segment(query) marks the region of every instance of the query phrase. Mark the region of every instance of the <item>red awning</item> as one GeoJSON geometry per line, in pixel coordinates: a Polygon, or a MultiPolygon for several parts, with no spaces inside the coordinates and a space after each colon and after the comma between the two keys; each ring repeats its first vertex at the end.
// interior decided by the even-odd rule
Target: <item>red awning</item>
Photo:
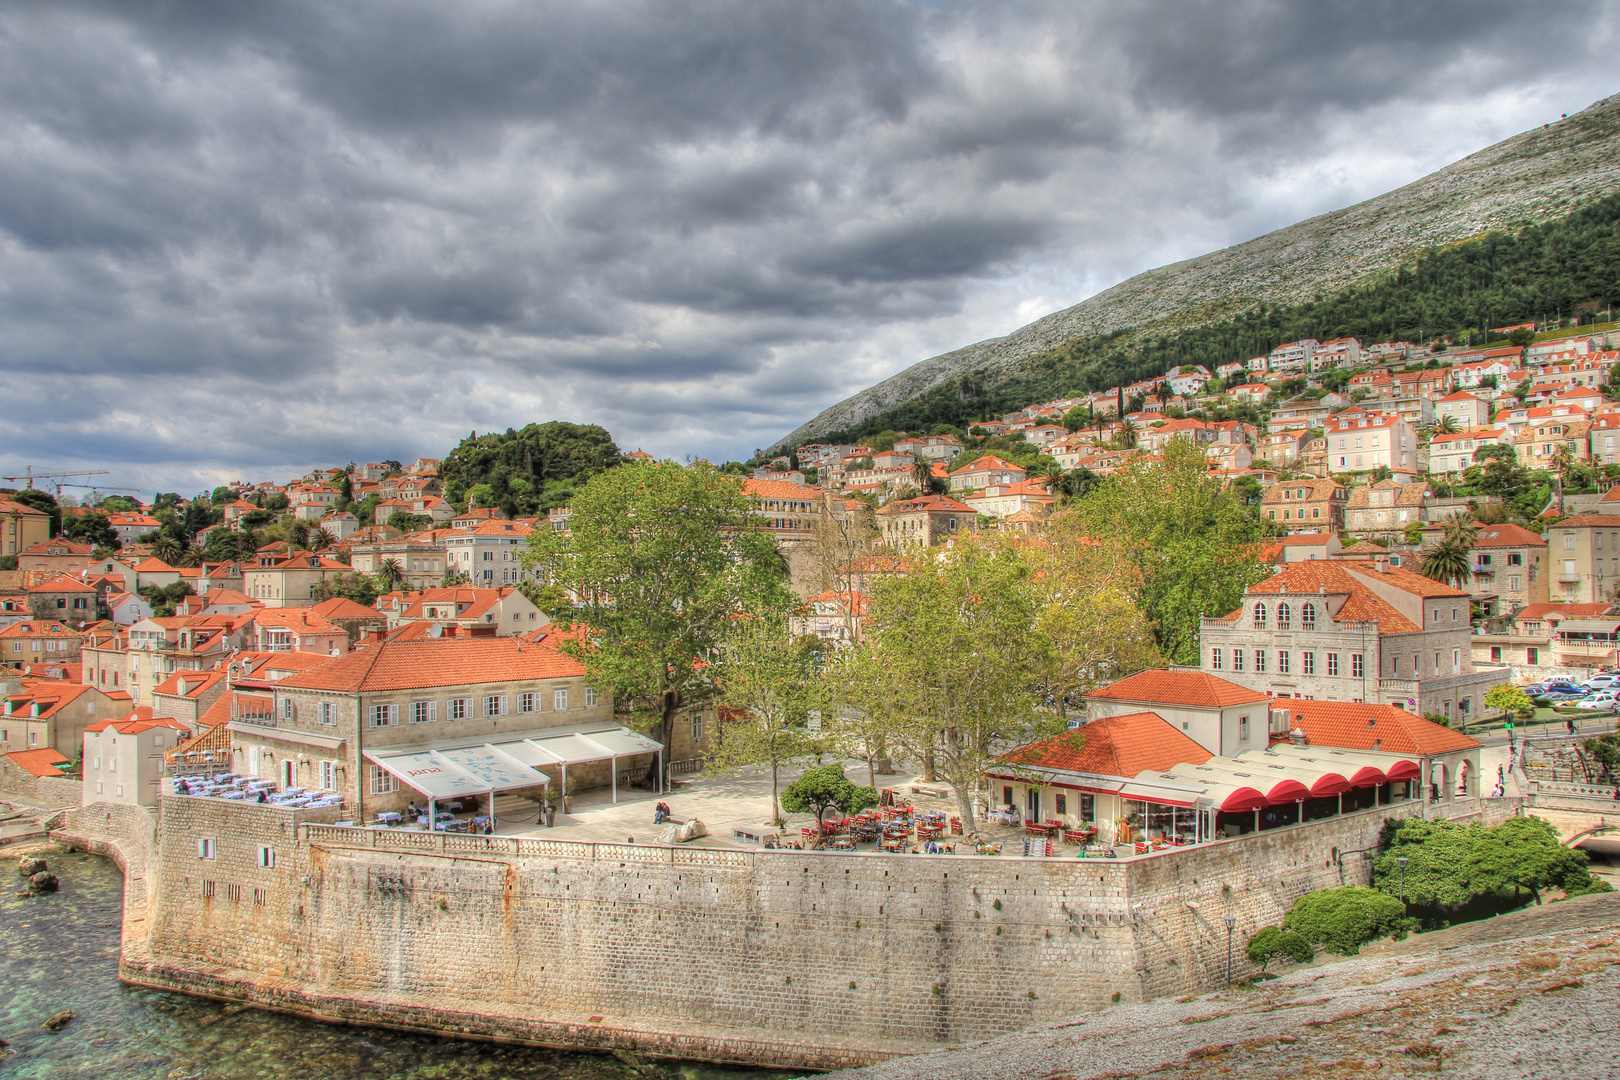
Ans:
{"type": "Polygon", "coordinates": [[[1337,796],[1351,790],[1353,784],[1339,773],[1327,772],[1318,777],[1311,785],[1309,789],[1311,797],[1316,798],[1337,796]]]}
{"type": "Polygon", "coordinates": [[[1231,813],[1252,812],[1269,804],[1265,795],[1251,787],[1239,787],[1227,796],[1218,809],[1223,812],[1231,813]]]}
{"type": "Polygon", "coordinates": [[[1348,780],[1353,788],[1362,788],[1379,786],[1389,781],[1384,772],[1371,766],[1364,766],[1352,775],[1348,780]]]}
{"type": "Polygon", "coordinates": [[[1300,801],[1311,797],[1311,792],[1301,782],[1291,779],[1284,779],[1274,784],[1266,794],[1267,804],[1272,805],[1281,805],[1300,801]]]}
{"type": "Polygon", "coordinates": [[[1387,779],[1391,782],[1398,782],[1421,779],[1421,769],[1418,764],[1405,760],[1401,760],[1392,765],[1386,772],[1387,779]]]}

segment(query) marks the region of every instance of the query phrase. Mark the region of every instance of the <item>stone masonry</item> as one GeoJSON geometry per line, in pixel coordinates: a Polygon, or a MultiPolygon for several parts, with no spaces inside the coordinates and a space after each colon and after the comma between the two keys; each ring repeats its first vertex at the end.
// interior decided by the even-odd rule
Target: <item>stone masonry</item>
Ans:
{"type": "MultiPolygon", "coordinates": [[[[1418,802],[1151,856],[1117,860],[899,856],[678,848],[363,830],[325,824],[335,813],[164,796],[154,833],[151,815],[98,805],[71,812],[59,836],[114,855],[129,868],[121,974],[126,980],[328,1019],[498,1040],[815,1069],[839,1068],[978,1039],[1106,1006],[1208,988],[1224,976],[1227,914],[1235,918],[1234,942],[1279,918],[1304,891],[1367,880],[1365,862],[1337,855],[1372,845],[1386,818],[1424,812],[1418,802]]],[[[1501,816],[1509,801],[1475,801],[1473,812],[1501,816]]]]}

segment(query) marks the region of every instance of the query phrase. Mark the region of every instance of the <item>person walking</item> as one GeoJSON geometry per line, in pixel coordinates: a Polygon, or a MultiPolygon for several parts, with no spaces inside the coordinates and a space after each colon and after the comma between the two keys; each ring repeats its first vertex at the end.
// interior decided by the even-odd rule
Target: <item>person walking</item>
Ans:
{"type": "Polygon", "coordinates": [[[1566,728],[1567,732],[1570,736],[1574,736],[1576,733],[1575,723],[1572,716],[1566,716],[1566,728]]]}

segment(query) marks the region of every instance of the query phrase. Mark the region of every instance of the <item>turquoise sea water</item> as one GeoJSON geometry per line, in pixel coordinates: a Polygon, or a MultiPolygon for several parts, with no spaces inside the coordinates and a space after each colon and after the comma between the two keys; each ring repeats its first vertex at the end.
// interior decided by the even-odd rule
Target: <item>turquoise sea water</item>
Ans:
{"type": "MultiPolygon", "coordinates": [[[[611,1056],[509,1047],[321,1023],[250,1009],[238,1011],[217,1002],[125,986],[116,977],[123,876],[109,860],[82,854],[46,856],[63,889],[52,896],[18,898],[22,883],[13,860],[0,858],[0,1036],[12,1044],[10,1054],[0,1058],[2,1080],[443,1080],[629,1080],[637,1071],[611,1056]],[[42,1021],[64,1007],[76,1017],[58,1033],[41,1030],[42,1021]]],[[[692,1080],[779,1080],[783,1073],[688,1063],[658,1062],[665,1076],[692,1080]]]]}

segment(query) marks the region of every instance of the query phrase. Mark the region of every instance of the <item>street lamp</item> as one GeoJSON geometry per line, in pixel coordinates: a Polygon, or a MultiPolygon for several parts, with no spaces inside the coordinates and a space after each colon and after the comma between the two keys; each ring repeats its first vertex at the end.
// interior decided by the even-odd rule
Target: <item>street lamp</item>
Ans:
{"type": "Polygon", "coordinates": [[[1401,874],[1400,895],[1401,902],[1405,903],[1404,884],[1406,866],[1409,860],[1408,857],[1398,857],[1397,861],[1399,865],[1401,874]]]}
{"type": "Polygon", "coordinates": [[[1225,919],[1227,934],[1227,941],[1226,984],[1229,989],[1232,982],[1232,965],[1233,959],[1232,955],[1233,937],[1236,922],[1235,917],[1228,915],[1225,919]]]}

